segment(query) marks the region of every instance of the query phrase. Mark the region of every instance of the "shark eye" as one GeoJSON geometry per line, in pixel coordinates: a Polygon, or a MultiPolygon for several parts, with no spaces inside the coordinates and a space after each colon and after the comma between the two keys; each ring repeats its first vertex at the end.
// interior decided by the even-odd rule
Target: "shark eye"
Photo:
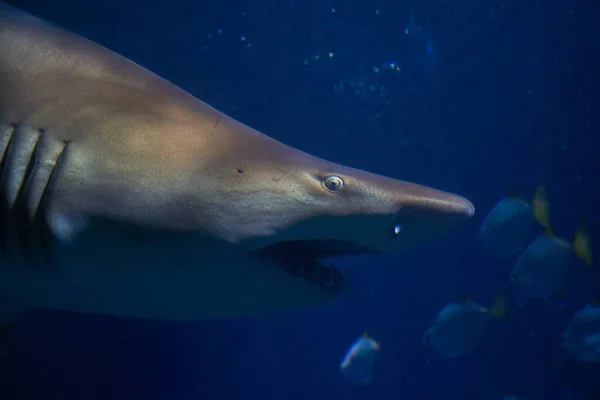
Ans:
{"type": "Polygon", "coordinates": [[[334,192],[337,191],[342,188],[343,184],[343,180],[340,177],[336,176],[328,176],[324,181],[324,186],[329,190],[334,192]]]}

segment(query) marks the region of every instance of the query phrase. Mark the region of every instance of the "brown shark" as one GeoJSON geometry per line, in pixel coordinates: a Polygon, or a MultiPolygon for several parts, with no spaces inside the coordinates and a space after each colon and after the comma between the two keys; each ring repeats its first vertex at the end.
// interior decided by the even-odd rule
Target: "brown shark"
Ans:
{"type": "Polygon", "coordinates": [[[5,319],[24,308],[44,308],[136,318],[175,320],[195,320],[259,314],[328,302],[343,292],[348,282],[336,267],[323,264],[323,257],[364,252],[382,253],[399,250],[423,242],[475,214],[473,204],[459,196],[328,162],[281,143],[238,122],[131,61],[81,37],[6,5],[0,5],[0,282],[0,317],[5,319]]]}

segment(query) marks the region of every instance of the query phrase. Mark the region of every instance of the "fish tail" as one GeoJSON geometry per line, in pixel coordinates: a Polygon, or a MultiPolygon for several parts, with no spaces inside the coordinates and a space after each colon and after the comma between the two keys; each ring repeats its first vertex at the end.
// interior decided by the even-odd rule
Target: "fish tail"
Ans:
{"type": "Polygon", "coordinates": [[[540,224],[546,228],[550,228],[549,213],[549,209],[546,192],[546,189],[544,185],[539,185],[537,188],[532,201],[534,217],[540,224]]]}
{"type": "Polygon", "coordinates": [[[586,224],[582,223],[578,229],[575,235],[573,242],[573,247],[575,255],[583,262],[588,266],[592,266],[592,261],[591,246],[586,224]]]}
{"type": "Polygon", "coordinates": [[[507,319],[507,303],[506,296],[505,292],[501,292],[495,299],[491,307],[491,313],[494,318],[503,319],[507,319]]]}

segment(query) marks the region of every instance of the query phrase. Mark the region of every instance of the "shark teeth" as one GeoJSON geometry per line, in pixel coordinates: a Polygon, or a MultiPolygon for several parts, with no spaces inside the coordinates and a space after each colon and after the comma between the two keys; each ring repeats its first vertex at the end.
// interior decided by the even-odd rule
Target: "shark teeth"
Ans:
{"type": "Polygon", "coordinates": [[[301,259],[285,258],[280,260],[277,264],[280,268],[295,275],[316,283],[322,288],[334,296],[338,294],[342,291],[346,284],[345,278],[338,268],[332,265],[325,265],[317,260],[309,259],[301,259]]]}

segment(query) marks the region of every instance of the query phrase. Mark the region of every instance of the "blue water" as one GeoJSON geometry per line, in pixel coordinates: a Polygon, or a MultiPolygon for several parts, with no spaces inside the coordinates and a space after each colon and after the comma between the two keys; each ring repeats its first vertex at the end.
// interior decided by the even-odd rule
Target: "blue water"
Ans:
{"type": "Polygon", "coordinates": [[[491,322],[480,347],[472,356],[457,360],[441,359],[422,347],[421,336],[435,312],[464,292],[486,304],[507,287],[511,263],[494,260],[477,240],[477,230],[486,213],[499,198],[515,190],[530,198],[540,182],[548,187],[554,231],[571,238],[581,218],[587,219],[596,255],[599,236],[598,143],[600,90],[600,13],[592,0],[533,0],[397,1],[387,0],[141,1],[11,0],[11,4],[85,36],[136,61],[230,115],[278,140],[333,161],[462,194],[476,204],[477,217],[447,235],[399,255],[345,259],[341,264],[352,268],[359,281],[349,299],[320,309],[243,320],[178,324],[149,323],[63,313],[31,312],[0,344],[0,399],[262,399],[429,399],[494,400],[513,393],[526,400],[597,399],[600,394],[600,366],[571,359],[560,346],[560,334],[573,313],[600,294],[600,272],[577,267],[568,279],[562,307],[533,302],[522,308],[511,295],[509,322],[491,322]],[[346,349],[366,329],[383,343],[371,386],[353,388],[339,376],[338,365],[346,349]]]}

